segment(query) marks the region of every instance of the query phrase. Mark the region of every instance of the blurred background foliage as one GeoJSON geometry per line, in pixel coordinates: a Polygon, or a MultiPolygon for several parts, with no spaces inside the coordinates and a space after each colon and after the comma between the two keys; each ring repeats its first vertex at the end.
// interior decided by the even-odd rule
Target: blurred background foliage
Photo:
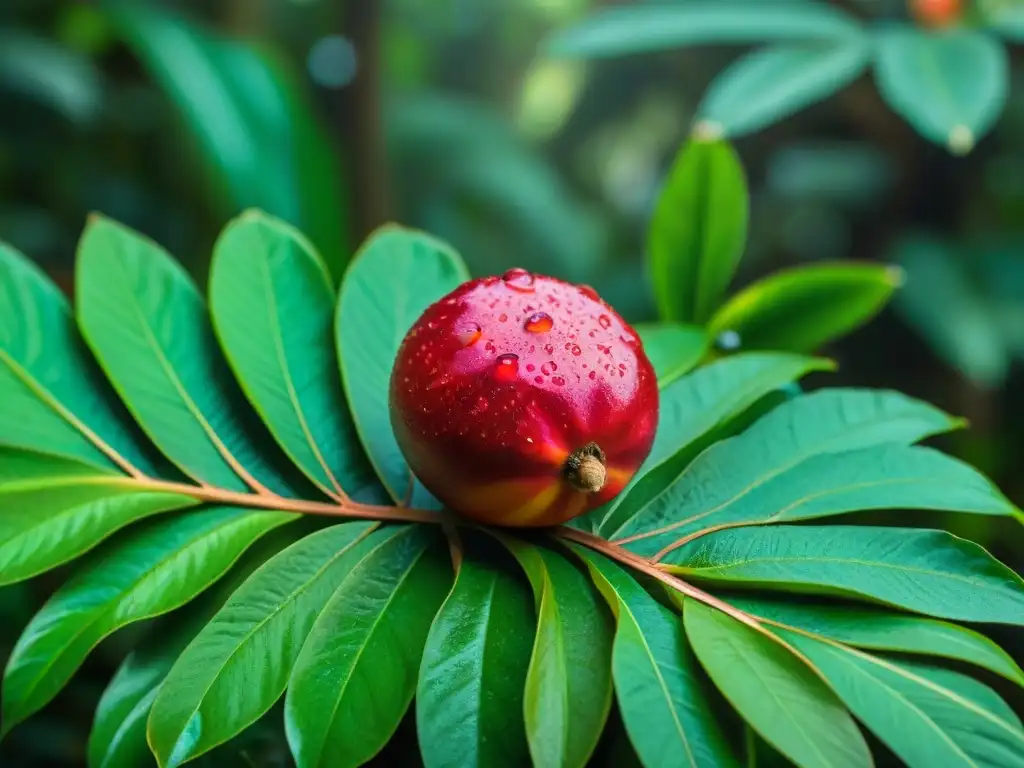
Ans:
{"type": "MultiPolygon", "coordinates": [[[[337,279],[365,233],[388,219],[420,227],[452,242],[477,276],[520,266],[591,284],[633,323],[658,319],[645,258],[648,226],[668,167],[700,113],[702,99],[715,78],[752,49],[734,42],[593,58],[551,56],[544,41],[609,6],[680,5],[686,0],[168,0],[156,3],[73,0],[1,0],[0,5],[0,237],[32,256],[70,292],[75,244],[89,212],[100,211],[142,231],[176,253],[202,285],[213,241],[228,216],[255,205],[296,223],[315,240],[337,279]]],[[[973,426],[942,445],[990,475],[1019,506],[1024,501],[1024,161],[1024,71],[1015,38],[1024,37],[1024,12],[1008,0],[999,5],[1010,71],[1003,109],[968,154],[959,155],[915,132],[884,100],[869,69],[855,74],[836,94],[734,140],[752,191],[745,255],[729,292],[786,266],[838,259],[899,264],[907,278],[894,300],[869,326],[823,350],[840,364],[823,382],[896,388],[968,418],[973,426]]],[[[2,765],[78,765],[95,701],[132,636],[128,632],[105,644],[55,706],[17,732],[0,750],[2,765]]],[[[976,517],[940,522],[981,541],[1018,571],[1024,569],[1024,539],[1013,521],[976,517]]],[[[0,658],[61,575],[0,591],[0,658]]],[[[860,20],[909,20],[905,0],[821,0],[860,20]]],[[[229,763],[270,765],[286,760],[272,733],[266,746],[234,745],[229,763]]]]}

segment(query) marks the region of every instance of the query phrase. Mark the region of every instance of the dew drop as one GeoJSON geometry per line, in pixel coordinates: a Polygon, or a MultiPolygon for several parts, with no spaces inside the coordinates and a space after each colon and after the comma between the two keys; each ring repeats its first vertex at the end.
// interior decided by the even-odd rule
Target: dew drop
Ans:
{"type": "Polygon", "coordinates": [[[532,333],[543,333],[551,330],[553,326],[553,319],[547,313],[541,312],[536,312],[527,318],[524,325],[525,330],[532,333]]]}
{"type": "Polygon", "coordinates": [[[740,348],[742,341],[739,333],[734,330],[724,330],[715,338],[715,344],[721,351],[734,351],[740,348]]]}
{"type": "Polygon", "coordinates": [[[541,373],[545,375],[550,375],[552,372],[551,363],[549,362],[543,364],[541,368],[541,373]]]}
{"type": "Polygon", "coordinates": [[[518,373],[518,356],[513,353],[507,353],[496,357],[494,373],[496,379],[505,382],[514,381],[518,373]]]}
{"type": "Polygon", "coordinates": [[[532,364],[527,364],[526,368],[527,372],[534,372],[535,370],[535,365],[531,363],[532,364]]]}
{"type": "Polygon", "coordinates": [[[501,313],[499,316],[498,320],[503,323],[507,321],[509,316],[505,313],[501,313]]]}
{"type": "Polygon", "coordinates": [[[599,324],[602,328],[607,330],[611,324],[611,318],[607,315],[603,314],[598,317],[599,324]]]}
{"type": "Polygon", "coordinates": [[[492,341],[488,340],[485,345],[485,350],[492,353],[496,351],[496,348],[492,341]]]}
{"type": "Polygon", "coordinates": [[[636,337],[630,334],[623,334],[619,336],[621,341],[626,344],[634,344],[636,341],[636,337]]]}
{"type": "Polygon", "coordinates": [[[554,353],[554,346],[551,344],[546,344],[544,347],[544,351],[549,355],[554,353]]]}
{"type": "Polygon", "coordinates": [[[468,347],[473,345],[481,338],[482,330],[479,324],[472,323],[461,328],[457,331],[456,335],[460,343],[464,347],[468,347]]]}
{"type": "Polygon", "coordinates": [[[534,378],[534,379],[536,383],[541,384],[544,382],[544,378],[539,375],[534,378]]]}
{"type": "Polygon", "coordinates": [[[588,376],[589,379],[594,380],[597,378],[597,374],[595,370],[591,370],[588,376]]]}
{"type": "Polygon", "coordinates": [[[595,300],[599,300],[600,298],[596,291],[589,285],[585,284],[579,284],[578,287],[579,291],[589,298],[595,300]]]}
{"type": "Polygon", "coordinates": [[[502,279],[510,289],[524,293],[530,293],[534,292],[534,276],[522,268],[514,268],[505,272],[502,279]]]}
{"type": "Polygon", "coordinates": [[[562,376],[556,376],[552,378],[552,383],[560,387],[565,385],[566,381],[562,376]]]}
{"type": "Polygon", "coordinates": [[[571,349],[571,354],[578,357],[582,354],[582,350],[579,346],[574,344],[571,349]]]}

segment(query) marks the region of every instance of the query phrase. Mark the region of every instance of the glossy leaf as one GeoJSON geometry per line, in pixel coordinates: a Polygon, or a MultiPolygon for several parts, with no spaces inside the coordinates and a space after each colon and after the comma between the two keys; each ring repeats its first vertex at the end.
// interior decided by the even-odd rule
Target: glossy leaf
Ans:
{"type": "Polygon", "coordinates": [[[249,212],[230,223],[216,244],[210,275],[210,305],[214,329],[240,385],[284,451],[321,490],[336,497],[373,485],[375,478],[361,448],[345,402],[332,340],[335,296],[327,270],[309,242],[291,226],[257,212],[249,212]]]}
{"type": "Polygon", "coordinates": [[[708,349],[709,341],[706,332],[700,327],[668,323],[635,325],[635,329],[640,337],[646,354],[651,362],[657,376],[659,388],[663,389],[698,365],[708,349]]]}
{"type": "Polygon", "coordinates": [[[4,733],[46,704],[62,689],[97,643],[115,631],[131,623],[163,614],[188,602],[222,576],[247,547],[270,530],[297,518],[282,512],[211,508],[157,522],[104,549],[50,598],[25,629],[14,648],[4,674],[2,704],[4,733]]]}
{"type": "Polygon", "coordinates": [[[867,37],[853,36],[838,42],[811,44],[782,44],[757,50],[743,57],[719,74],[712,83],[697,110],[697,118],[716,132],[733,138],[757,131],[830,96],[855,80],[865,69],[870,59],[871,47],[867,37]]]}
{"type": "Polygon", "coordinates": [[[593,14],[582,22],[558,34],[547,44],[551,53],[564,56],[600,57],[646,52],[698,44],[736,44],[775,41],[829,40],[855,34],[859,28],[855,20],[821,3],[789,1],[770,5],[732,0],[707,0],[676,4],[652,4],[609,8],[593,14]]]}
{"type": "Polygon", "coordinates": [[[802,768],[873,766],[871,755],[857,726],[833,691],[791,651],[764,635],[717,610],[687,598],[684,608],[686,634],[700,663],[725,697],[760,736],[802,768]]]}
{"type": "Polygon", "coordinates": [[[633,550],[652,555],[663,547],[706,529],[754,523],[776,523],[826,517],[865,510],[904,509],[939,510],[988,515],[1013,516],[1021,513],[991,482],[967,464],[931,449],[897,444],[883,444],[857,450],[811,455],[777,474],[755,480],[742,491],[723,500],[715,490],[745,458],[756,454],[742,437],[731,444],[734,450],[712,448],[696,461],[669,496],[679,504],[673,514],[678,518],[670,530],[637,543],[633,550]]]}
{"type": "Polygon", "coordinates": [[[753,615],[827,639],[869,650],[890,651],[936,656],[977,665],[1024,686],[1024,674],[1012,657],[987,637],[971,629],[943,621],[873,608],[864,608],[847,605],[795,603],[730,595],[730,604],[753,615]]]}
{"type": "Polygon", "coordinates": [[[824,674],[830,685],[854,714],[911,768],[953,767],[976,768],[999,768],[1020,763],[1024,758],[1024,733],[1019,720],[994,692],[975,680],[951,671],[877,656],[837,644],[824,642],[780,629],[781,634],[812,661],[824,674]],[[973,695],[964,696],[960,689],[970,687],[973,695]]]}
{"type": "Polygon", "coordinates": [[[533,587],[538,623],[525,689],[525,723],[533,766],[555,768],[587,765],[605,726],[612,699],[611,659],[614,621],[600,595],[586,576],[555,551],[502,535],[502,540],[523,567],[533,587]]]}
{"type": "Polygon", "coordinates": [[[348,572],[374,544],[365,538],[375,525],[366,521],[332,526],[308,536],[274,556],[253,573],[181,654],[164,684],[150,717],[149,739],[163,766],[176,765],[232,738],[270,709],[284,691],[295,661],[319,613],[348,572]],[[240,698],[239,689],[249,692],[240,698]]]}
{"type": "MultiPolygon", "coordinates": [[[[345,387],[359,436],[379,477],[393,499],[402,503],[413,478],[391,430],[388,399],[391,370],[400,345],[407,331],[429,305],[454,289],[469,277],[459,257],[446,245],[424,234],[391,226],[377,231],[363,246],[344,277],[336,318],[336,340],[345,387]]],[[[417,481],[411,500],[412,506],[438,506],[417,481]]]]}
{"type": "Polygon", "coordinates": [[[461,768],[467,766],[490,768],[529,764],[529,753],[523,720],[524,690],[535,630],[534,610],[528,584],[503,563],[467,547],[453,587],[430,628],[421,664],[416,695],[416,719],[421,755],[426,768],[461,768]]]}
{"type": "Polygon", "coordinates": [[[666,768],[683,765],[693,768],[728,768],[740,765],[727,739],[708,706],[707,690],[701,678],[696,659],[685,637],[679,617],[657,602],[625,571],[601,555],[573,544],[573,549],[587,565],[593,579],[618,618],[613,648],[612,670],[619,709],[632,744],[645,768],[666,768]]]}
{"type": "Polygon", "coordinates": [[[205,305],[185,270],[155,243],[110,220],[93,217],[79,245],[76,287],[78,320],[85,338],[136,420],[167,457],[196,480],[240,493],[265,483],[278,493],[288,489],[285,481],[258,452],[241,415],[244,407],[214,339],[205,305]]]}
{"type": "Polygon", "coordinates": [[[31,489],[25,481],[12,491],[0,485],[0,586],[27,579],[63,564],[85,553],[126,525],[156,514],[192,506],[198,502],[191,497],[176,493],[138,491],[128,486],[115,484],[119,476],[99,476],[90,478],[78,477],[71,480],[44,480],[31,489]]]}
{"type": "Polygon", "coordinates": [[[731,146],[727,142],[693,138],[686,143],[673,163],[658,199],[648,235],[650,267],[658,309],[663,320],[698,323],[704,323],[716,310],[732,278],[745,246],[748,218],[748,194],[743,167],[731,146]]]}
{"type": "Polygon", "coordinates": [[[965,621],[1024,625],[1024,580],[977,545],[943,531],[847,526],[810,527],[796,526],[766,526],[732,529],[706,535],[669,554],[664,562],[673,563],[672,570],[694,580],[738,587],[746,585],[765,590],[831,594],[859,598],[941,618],[965,621]]]}
{"type": "MultiPolygon", "coordinates": [[[[717,512],[745,502],[746,497],[818,454],[832,454],[863,449],[888,443],[912,443],[934,434],[950,430],[959,425],[957,421],[932,406],[891,391],[884,391],[835,388],[798,396],[778,406],[740,435],[720,441],[707,450],[674,482],[667,485],[614,534],[616,539],[664,529],[678,539],[677,529],[693,530],[717,524],[717,512]]],[[[655,544],[645,541],[639,551],[650,553],[655,544]]],[[[662,539],[654,551],[668,542],[662,539]]]]}
{"type": "Polygon", "coordinates": [[[1004,45],[980,30],[959,27],[929,32],[902,25],[880,31],[876,37],[876,78],[880,92],[888,104],[926,138],[959,154],[969,152],[980,138],[988,132],[1003,111],[1009,88],[1009,61],[1004,45]]]}
{"type": "Polygon", "coordinates": [[[121,2],[108,9],[114,26],[178,109],[202,153],[215,189],[214,200],[225,216],[256,206],[307,231],[325,258],[337,283],[346,259],[346,205],[339,180],[341,169],[323,127],[318,123],[300,78],[282,57],[272,50],[216,35],[180,16],[158,7],[121,2]]]}
{"type": "Polygon", "coordinates": [[[153,467],[127,426],[123,412],[80,339],[65,297],[37,266],[14,249],[0,242],[0,402],[5,403],[0,419],[0,444],[71,458],[105,470],[119,466],[112,457],[120,457],[138,469],[153,474],[153,467]]]}
{"type": "Polygon", "coordinates": [[[452,583],[450,555],[431,526],[407,526],[382,529],[373,549],[365,553],[341,582],[316,622],[295,664],[285,703],[286,733],[298,766],[329,766],[333,768],[362,765],[379,751],[393,735],[414,696],[419,668],[430,626],[452,583]]]}
{"type": "Polygon", "coordinates": [[[828,263],[802,266],[780,271],[748,286],[730,298],[709,322],[709,332],[713,337],[727,331],[737,332],[742,349],[769,349],[807,353],[849,333],[872,319],[885,305],[902,280],[902,273],[897,269],[881,265],[861,263],[828,263]]]}
{"type": "Polygon", "coordinates": [[[620,527],[677,478],[698,452],[706,447],[715,436],[715,430],[737,418],[769,394],[813,371],[831,370],[833,364],[828,360],[776,353],[746,353],[709,364],[670,385],[660,395],[658,427],[652,451],[631,482],[615,500],[598,511],[601,532],[606,535],[616,533],[620,527]]]}
{"type": "Polygon", "coordinates": [[[952,252],[948,245],[934,238],[918,236],[902,240],[895,249],[895,261],[906,271],[906,286],[895,296],[893,307],[911,327],[915,329],[940,357],[972,380],[983,386],[998,386],[1005,380],[1009,370],[1011,353],[1001,328],[998,313],[980,286],[973,285],[965,266],[968,255],[952,252]],[[957,322],[949,322],[949,317],[955,317],[957,322]]]}

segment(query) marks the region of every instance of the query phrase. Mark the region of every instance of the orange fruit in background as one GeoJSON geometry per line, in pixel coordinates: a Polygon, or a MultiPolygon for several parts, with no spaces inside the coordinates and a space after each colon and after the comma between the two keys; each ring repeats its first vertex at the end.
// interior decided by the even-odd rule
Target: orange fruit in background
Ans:
{"type": "Polygon", "coordinates": [[[907,0],[910,12],[915,21],[922,26],[934,28],[949,26],[961,18],[963,9],[963,0],[907,0]]]}

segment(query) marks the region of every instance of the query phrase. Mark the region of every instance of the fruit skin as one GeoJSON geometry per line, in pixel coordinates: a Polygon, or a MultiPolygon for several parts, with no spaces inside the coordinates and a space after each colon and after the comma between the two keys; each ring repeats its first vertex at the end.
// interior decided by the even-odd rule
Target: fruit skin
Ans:
{"type": "Polygon", "coordinates": [[[962,0],[909,0],[910,12],[914,19],[922,26],[934,28],[949,26],[961,18],[962,10],[962,0]]]}
{"type": "Polygon", "coordinates": [[[655,373],[634,330],[590,288],[512,269],[503,276],[469,281],[428,308],[411,328],[401,346],[391,375],[389,397],[392,427],[407,462],[425,487],[455,512],[480,522],[511,527],[536,527],[560,524],[610,500],[622,490],[651,450],[658,419],[658,392],[655,373]],[[605,466],[589,465],[604,486],[593,492],[579,489],[595,475],[574,471],[600,455],[605,466]]]}

